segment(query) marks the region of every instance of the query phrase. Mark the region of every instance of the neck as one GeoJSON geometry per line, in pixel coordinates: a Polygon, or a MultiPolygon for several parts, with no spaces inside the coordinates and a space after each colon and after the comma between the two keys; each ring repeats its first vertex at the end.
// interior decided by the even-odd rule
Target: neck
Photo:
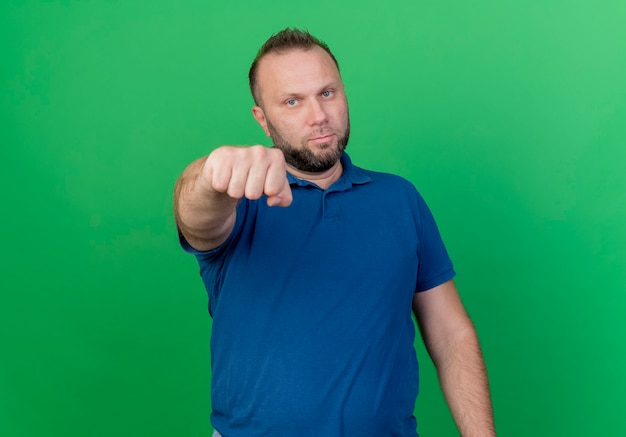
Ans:
{"type": "Polygon", "coordinates": [[[288,165],[288,171],[294,176],[298,178],[315,184],[326,191],[333,183],[339,179],[343,171],[343,167],[339,159],[331,168],[323,172],[317,173],[304,172],[288,165]]]}

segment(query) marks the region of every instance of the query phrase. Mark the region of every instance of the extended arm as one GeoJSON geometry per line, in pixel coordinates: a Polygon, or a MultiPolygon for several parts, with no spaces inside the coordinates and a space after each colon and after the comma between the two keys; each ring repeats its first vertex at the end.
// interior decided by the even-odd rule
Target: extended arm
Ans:
{"type": "Polygon", "coordinates": [[[287,181],[284,157],[279,150],[266,148],[262,146],[244,147],[223,146],[213,151],[208,157],[199,159],[191,163],[184,171],[176,183],[174,197],[174,208],[177,226],[191,246],[199,250],[209,250],[218,246],[225,241],[232,230],[235,222],[237,201],[243,197],[257,199],[264,195],[268,196],[267,202],[271,206],[288,206],[292,200],[290,187],[287,181]]]}
{"type": "Polygon", "coordinates": [[[459,296],[454,282],[451,280],[430,290],[416,293],[413,302],[413,308],[427,349],[436,367],[443,392],[461,436],[466,437],[491,437],[496,435],[487,374],[482,354],[474,326],[464,308],[459,296]]]}

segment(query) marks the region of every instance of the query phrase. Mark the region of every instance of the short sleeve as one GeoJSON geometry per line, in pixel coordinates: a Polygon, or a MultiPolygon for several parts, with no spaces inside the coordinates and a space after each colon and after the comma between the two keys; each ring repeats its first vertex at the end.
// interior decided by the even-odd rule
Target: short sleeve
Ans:
{"type": "Polygon", "coordinates": [[[425,291],[442,284],[453,278],[456,274],[454,270],[453,265],[441,236],[437,225],[430,209],[420,194],[417,193],[418,210],[420,227],[419,232],[419,239],[418,256],[419,262],[418,271],[418,275],[416,283],[416,292],[425,291]]]}

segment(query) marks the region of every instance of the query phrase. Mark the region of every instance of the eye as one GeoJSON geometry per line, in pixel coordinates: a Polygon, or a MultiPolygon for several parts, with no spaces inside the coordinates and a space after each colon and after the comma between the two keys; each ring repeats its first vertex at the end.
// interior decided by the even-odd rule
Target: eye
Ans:
{"type": "Polygon", "coordinates": [[[323,92],[322,93],[321,95],[326,98],[330,97],[335,93],[331,90],[327,90],[323,92]]]}
{"type": "Polygon", "coordinates": [[[296,105],[297,104],[297,100],[295,99],[290,99],[285,102],[288,107],[292,107],[296,105]]]}

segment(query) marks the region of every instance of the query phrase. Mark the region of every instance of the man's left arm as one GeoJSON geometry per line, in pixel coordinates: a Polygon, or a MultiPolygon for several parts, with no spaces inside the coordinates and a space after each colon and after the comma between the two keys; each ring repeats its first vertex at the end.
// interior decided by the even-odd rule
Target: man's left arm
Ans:
{"type": "Polygon", "coordinates": [[[442,390],[461,436],[466,437],[491,437],[496,435],[492,406],[486,369],[475,328],[466,311],[459,296],[454,282],[451,280],[429,290],[415,293],[413,307],[425,345],[437,370],[442,390]]]}

